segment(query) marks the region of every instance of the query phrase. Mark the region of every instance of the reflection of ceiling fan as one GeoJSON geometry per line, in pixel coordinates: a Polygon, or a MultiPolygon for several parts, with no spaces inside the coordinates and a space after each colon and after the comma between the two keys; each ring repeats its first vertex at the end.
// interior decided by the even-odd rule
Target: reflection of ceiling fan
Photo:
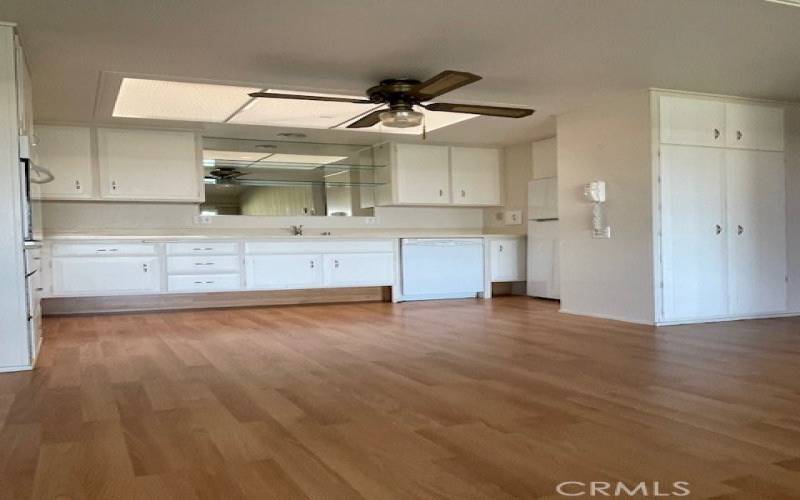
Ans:
{"type": "Polygon", "coordinates": [[[413,110],[414,106],[419,106],[427,110],[463,113],[498,117],[519,118],[531,115],[534,111],[530,109],[466,104],[440,103],[421,104],[460,87],[479,81],[482,77],[466,72],[446,70],[424,82],[411,79],[390,79],[381,81],[380,84],[367,90],[367,99],[359,99],[260,92],[250,93],[250,97],[322,101],[367,104],[387,104],[389,109],[381,109],[370,112],[349,124],[346,128],[365,128],[373,126],[380,122],[385,126],[401,128],[419,126],[423,121],[423,114],[413,110]]]}
{"type": "Polygon", "coordinates": [[[242,172],[230,167],[219,167],[209,172],[209,174],[207,177],[215,180],[221,183],[230,183],[242,176],[247,175],[245,172],[242,172]]]}

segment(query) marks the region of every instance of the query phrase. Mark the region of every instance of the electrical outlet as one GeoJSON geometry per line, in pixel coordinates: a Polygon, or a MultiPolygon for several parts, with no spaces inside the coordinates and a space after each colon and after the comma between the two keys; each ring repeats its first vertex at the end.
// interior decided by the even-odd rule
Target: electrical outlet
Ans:
{"type": "Polygon", "coordinates": [[[592,237],[596,239],[611,239],[611,229],[609,225],[605,227],[600,229],[592,229],[592,237]]]}
{"type": "Polygon", "coordinates": [[[211,217],[206,215],[195,215],[194,218],[194,222],[197,224],[211,224],[211,217]]]}
{"type": "Polygon", "coordinates": [[[505,211],[503,220],[505,225],[517,225],[522,224],[522,211],[505,211]]]}

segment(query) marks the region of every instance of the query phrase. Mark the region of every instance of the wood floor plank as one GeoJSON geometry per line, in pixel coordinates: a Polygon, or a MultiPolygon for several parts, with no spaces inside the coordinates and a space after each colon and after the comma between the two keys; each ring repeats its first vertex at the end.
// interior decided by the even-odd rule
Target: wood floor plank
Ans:
{"type": "Polygon", "coordinates": [[[481,300],[314,305],[45,318],[45,342],[35,372],[0,374],[0,498],[145,499],[451,499],[500,500],[560,497],[555,488],[560,481],[690,482],[691,498],[800,498],[800,317],[659,328],[560,314],[556,303],[512,296],[481,300]]]}

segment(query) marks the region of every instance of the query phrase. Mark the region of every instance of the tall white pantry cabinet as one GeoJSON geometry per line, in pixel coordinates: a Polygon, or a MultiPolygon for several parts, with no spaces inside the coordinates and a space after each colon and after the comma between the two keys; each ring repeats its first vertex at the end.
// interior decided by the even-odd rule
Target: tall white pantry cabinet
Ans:
{"type": "Polygon", "coordinates": [[[655,112],[654,143],[656,154],[655,274],[656,324],[699,322],[774,315],[787,312],[786,172],[784,150],[784,108],[777,104],[728,98],[653,92],[652,105],[655,112]]]}

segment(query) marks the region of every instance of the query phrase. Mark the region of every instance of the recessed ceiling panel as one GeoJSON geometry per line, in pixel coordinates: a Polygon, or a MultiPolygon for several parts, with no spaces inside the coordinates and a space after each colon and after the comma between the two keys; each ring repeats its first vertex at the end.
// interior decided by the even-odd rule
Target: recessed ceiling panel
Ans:
{"type": "MultiPolygon", "coordinates": [[[[478,115],[462,113],[456,113],[436,111],[429,111],[415,106],[415,111],[423,112],[424,117],[425,131],[429,132],[477,117],[478,115]]],[[[360,131],[377,132],[387,134],[399,134],[422,135],[422,126],[403,128],[387,127],[379,123],[371,127],[354,129],[346,129],[360,131]]],[[[348,124],[356,120],[351,120],[336,128],[345,130],[348,124]]]]}
{"type": "MultiPolygon", "coordinates": [[[[290,99],[281,99],[259,98],[252,102],[230,119],[227,123],[257,125],[280,126],[302,128],[330,128],[344,122],[349,121],[376,108],[376,105],[317,101],[309,101],[290,99]]],[[[272,93],[333,97],[364,98],[363,96],[343,96],[343,95],[270,89],[265,92],[272,93]]]]}
{"type": "Polygon", "coordinates": [[[261,90],[257,88],[210,84],[131,78],[123,78],[113,111],[113,117],[173,120],[182,121],[222,122],[234,113],[251,99],[248,94],[261,90]]]}

